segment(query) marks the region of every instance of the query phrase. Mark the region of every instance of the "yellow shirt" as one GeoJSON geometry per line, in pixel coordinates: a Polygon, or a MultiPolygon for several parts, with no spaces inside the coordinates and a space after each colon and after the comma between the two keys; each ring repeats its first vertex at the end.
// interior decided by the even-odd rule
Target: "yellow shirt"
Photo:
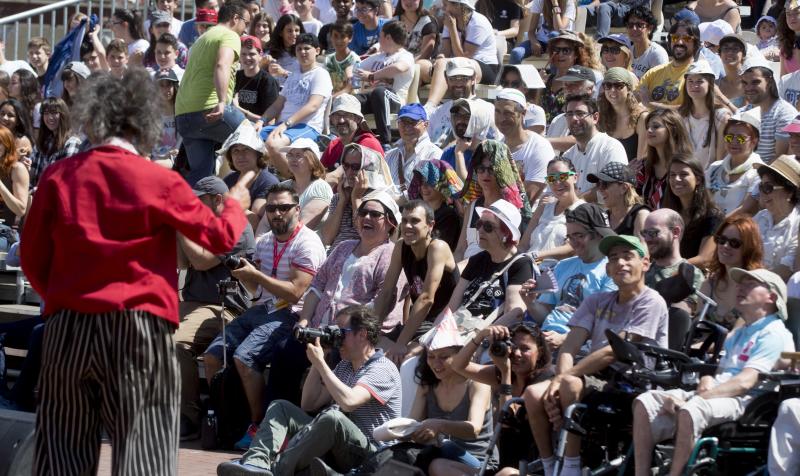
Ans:
{"type": "Polygon", "coordinates": [[[688,69],[691,63],[678,67],[674,66],[672,62],[648,70],[642,77],[639,84],[648,90],[650,101],[658,102],[669,105],[680,105],[683,100],[682,88],[683,90],[684,75],[688,69]]]}
{"type": "Polygon", "coordinates": [[[234,31],[224,26],[218,25],[206,31],[191,47],[189,61],[181,82],[176,99],[175,110],[175,115],[202,111],[210,109],[217,105],[219,101],[214,84],[214,72],[219,49],[223,47],[234,49],[234,61],[231,67],[227,96],[227,103],[231,103],[235,85],[235,74],[238,68],[241,45],[240,37],[234,31]]]}

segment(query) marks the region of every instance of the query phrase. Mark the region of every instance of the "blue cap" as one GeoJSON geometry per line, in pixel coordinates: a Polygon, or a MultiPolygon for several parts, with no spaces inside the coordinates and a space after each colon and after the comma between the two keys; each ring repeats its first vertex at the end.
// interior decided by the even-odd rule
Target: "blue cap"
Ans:
{"type": "Polygon", "coordinates": [[[419,103],[412,103],[401,107],[398,114],[397,118],[407,118],[419,121],[419,120],[423,120],[427,121],[428,119],[427,113],[423,106],[419,103]]]}
{"type": "Polygon", "coordinates": [[[675,22],[685,20],[691,23],[696,26],[700,24],[700,18],[695,11],[684,8],[676,13],[673,18],[675,22]]]}

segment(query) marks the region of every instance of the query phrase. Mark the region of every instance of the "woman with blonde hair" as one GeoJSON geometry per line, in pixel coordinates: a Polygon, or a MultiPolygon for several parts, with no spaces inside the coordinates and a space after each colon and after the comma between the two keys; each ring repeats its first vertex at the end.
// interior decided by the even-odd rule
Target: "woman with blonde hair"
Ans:
{"type": "Polygon", "coordinates": [[[286,154],[292,178],[285,182],[293,185],[299,197],[300,213],[300,221],[315,231],[327,215],[333,194],[331,187],[324,179],[327,171],[320,161],[320,152],[316,142],[307,138],[301,138],[296,140],[282,151],[286,154]]]}
{"type": "Polygon", "coordinates": [[[549,57],[550,73],[545,81],[545,90],[542,101],[548,123],[557,115],[563,113],[566,100],[566,91],[562,82],[556,79],[567,75],[570,68],[577,65],[592,69],[596,72],[597,80],[601,79],[599,71],[603,68],[597,58],[594,41],[582,33],[577,33],[570,31],[562,30],[546,45],[549,57]]]}
{"type": "Polygon", "coordinates": [[[631,71],[618,67],[613,67],[606,72],[598,99],[599,117],[598,129],[619,140],[624,147],[629,161],[644,157],[646,152],[646,131],[645,124],[648,113],[646,108],[638,99],[635,94],[636,88],[634,84],[635,75],[631,71]]]}
{"type": "Polygon", "coordinates": [[[650,212],[650,208],[643,204],[643,200],[637,193],[635,189],[636,177],[632,170],[627,166],[618,162],[610,162],[596,174],[589,174],[586,179],[591,183],[595,183],[606,207],[610,226],[619,235],[626,235],[637,236],[644,241],[641,231],[645,221],[650,212]]]}

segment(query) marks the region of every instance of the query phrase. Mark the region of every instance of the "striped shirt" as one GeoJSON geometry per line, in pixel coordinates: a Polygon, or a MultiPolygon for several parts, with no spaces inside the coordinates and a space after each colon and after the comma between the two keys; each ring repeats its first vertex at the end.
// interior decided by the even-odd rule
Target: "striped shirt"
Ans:
{"type": "MultiPolygon", "coordinates": [[[[764,163],[768,164],[772,162],[776,157],[775,147],[776,139],[788,140],[788,134],[780,131],[787,125],[797,116],[798,112],[791,104],[782,99],[776,99],[772,106],[769,110],[761,112],[761,122],[759,142],[755,152],[759,155],[764,163]]],[[[752,104],[740,109],[740,113],[753,108],[752,104]]]]}
{"type": "MultiPolygon", "coordinates": [[[[294,268],[314,276],[326,257],[325,248],[317,234],[302,224],[302,229],[288,242],[275,242],[275,235],[270,231],[257,241],[255,256],[261,272],[282,281],[289,281],[291,268],[294,268]],[[280,255],[277,266],[273,266],[276,255],[280,255]],[[273,267],[276,271],[273,275],[273,267]]],[[[255,294],[258,298],[258,304],[266,303],[270,311],[286,307],[288,303],[276,297],[267,290],[260,287],[255,294]]],[[[292,305],[292,311],[299,313],[303,304],[302,298],[297,304],[292,305]]]]}

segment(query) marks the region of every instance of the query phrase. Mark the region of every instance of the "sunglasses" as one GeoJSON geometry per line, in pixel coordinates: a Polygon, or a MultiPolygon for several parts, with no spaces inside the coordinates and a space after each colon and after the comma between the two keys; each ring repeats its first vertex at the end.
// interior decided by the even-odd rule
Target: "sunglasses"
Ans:
{"type": "Polygon", "coordinates": [[[576,173],[572,171],[567,172],[562,172],[554,174],[548,174],[546,177],[546,182],[549,184],[553,184],[557,182],[565,182],[572,176],[576,175],[576,173]]]}
{"type": "Polygon", "coordinates": [[[266,212],[270,213],[274,213],[279,210],[281,213],[286,213],[299,205],[296,203],[291,203],[289,204],[267,204],[265,207],[266,212]]]}
{"type": "Polygon", "coordinates": [[[611,186],[612,185],[621,182],[598,181],[596,187],[600,190],[604,190],[611,186]]]}
{"type": "Polygon", "coordinates": [[[715,235],[714,238],[715,243],[720,246],[726,245],[733,249],[738,249],[744,244],[741,240],[733,238],[729,238],[721,235],[715,235]]]}
{"type": "Polygon", "coordinates": [[[601,54],[604,54],[609,53],[615,55],[620,54],[622,51],[620,47],[614,46],[605,46],[601,47],[601,54]]]}
{"type": "Polygon", "coordinates": [[[784,186],[776,185],[769,183],[763,183],[763,182],[759,184],[758,188],[760,192],[766,195],[767,195],[771,194],[774,190],[778,189],[782,189],[785,188],[784,186]]]}
{"type": "Polygon", "coordinates": [[[368,216],[374,219],[378,219],[386,215],[384,212],[379,211],[375,210],[370,210],[362,209],[357,211],[357,213],[359,217],[364,218],[368,216]]]}
{"type": "Polygon", "coordinates": [[[480,165],[476,166],[474,170],[475,170],[476,174],[486,173],[493,174],[494,170],[492,166],[487,166],[480,165]]]}
{"type": "Polygon", "coordinates": [[[523,83],[519,80],[514,80],[516,81],[501,81],[500,85],[505,88],[518,88],[522,87],[523,83]]]}
{"type": "Polygon", "coordinates": [[[750,140],[751,139],[749,136],[743,135],[739,135],[727,134],[723,136],[725,143],[732,143],[734,139],[740,144],[744,144],[750,140]]]}
{"type": "Polygon", "coordinates": [[[622,91],[627,85],[624,83],[617,83],[603,82],[603,88],[608,91],[612,90],[622,91]]]}
{"type": "Polygon", "coordinates": [[[361,164],[351,164],[344,162],[342,164],[343,169],[347,170],[348,169],[354,172],[357,172],[361,170],[361,164]]]}
{"type": "Polygon", "coordinates": [[[551,51],[553,55],[567,55],[574,54],[575,50],[571,47],[553,47],[551,51]]]}
{"type": "Polygon", "coordinates": [[[491,233],[495,231],[495,230],[500,228],[498,226],[490,222],[482,220],[479,219],[476,223],[476,227],[475,225],[476,230],[480,230],[481,229],[487,233],[491,233]]]}
{"type": "Polygon", "coordinates": [[[641,234],[644,238],[649,239],[653,239],[658,237],[660,233],[660,230],[656,229],[644,229],[646,230],[641,230],[641,234]]]}
{"type": "Polygon", "coordinates": [[[694,41],[694,37],[693,37],[689,35],[674,35],[670,36],[670,43],[675,44],[682,41],[683,42],[687,42],[694,41]]]}

